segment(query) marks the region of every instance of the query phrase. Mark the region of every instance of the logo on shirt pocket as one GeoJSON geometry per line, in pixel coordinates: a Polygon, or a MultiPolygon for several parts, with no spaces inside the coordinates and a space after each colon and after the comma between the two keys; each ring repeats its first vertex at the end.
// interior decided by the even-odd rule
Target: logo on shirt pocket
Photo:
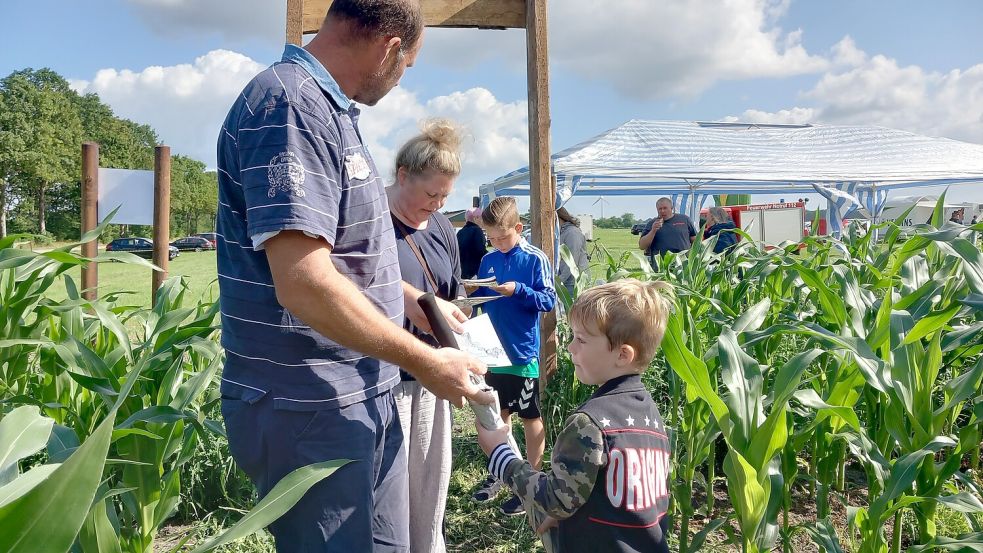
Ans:
{"type": "Polygon", "coordinates": [[[268,165],[268,179],[270,186],[267,197],[272,198],[280,191],[290,193],[303,198],[305,193],[302,187],[306,177],[306,171],[298,156],[291,152],[285,151],[273,157],[268,165]]]}
{"type": "Polygon", "coordinates": [[[355,154],[345,156],[345,168],[350,180],[364,180],[368,178],[371,172],[371,170],[366,160],[360,152],[353,153],[355,154]]]}

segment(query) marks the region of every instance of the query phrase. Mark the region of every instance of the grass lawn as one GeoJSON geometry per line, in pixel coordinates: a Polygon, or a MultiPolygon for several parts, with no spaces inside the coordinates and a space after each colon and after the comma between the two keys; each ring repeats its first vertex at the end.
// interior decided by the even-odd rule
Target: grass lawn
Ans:
{"type": "MultiPolygon", "coordinates": [[[[594,239],[592,242],[588,242],[587,248],[589,253],[596,247],[600,247],[608,251],[614,259],[619,259],[625,251],[638,251],[638,235],[632,235],[628,229],[605,229],[595,227],[593,231],[594,239]]],[[[593,255],[591,255],[592,262],[597,262],[593,255]]]]}
{"type": "MultiPolygon", "coordinates": [[[[121,299],[122,304],[131,305],[150,306],[152,271],[145,267],[123,263],[110,262],[98,264],[98,288],[100,297],[112,292],[130,292],[127,296],[121,299]]],[[[188,300],[195,300],[202,297],[210,301],[218,298],[218,288],[216,278],[216,256],[214,251],[192,252],[183,252],[169,264],[169,277],[184,275],[190,288],[188,300]]],[[[60,300],[66,297],[64,281],[60,280],[52,288],[49,295],[53,300],[60,300]]],[[[81,270],[76,268],[68,272],[78,288],[81,286],[81,270]]]]}
{"type": "MultiPolygon", "coordinates": [[[[130,305],[150,306],[151,271],[143,267],[121,263],[101,263],[98,270],[100,296],[113,292],[131,292],[123,303],[130,305]]],[[[195,252],[184,252],[170,263],[169,276],[184,275],[190,288],[190,299],[203,297],[207,300],[214,300],[218,297],[215,251],[195,252]]],[[[589,252],[595,245],[602,246],[616,259],[625,251],[637,249],[637,236],[633,235],[626,229],[606,229],[594,228],[595,240],[587,245],[589,252]]],[[[52,287],[50,297],[55,300],[60,300],[66,297],[64,282],[60,281],[52,287]]],[[[77,286],[81,285],[80,269],[74,269],[68,272],[77,286]]]]}

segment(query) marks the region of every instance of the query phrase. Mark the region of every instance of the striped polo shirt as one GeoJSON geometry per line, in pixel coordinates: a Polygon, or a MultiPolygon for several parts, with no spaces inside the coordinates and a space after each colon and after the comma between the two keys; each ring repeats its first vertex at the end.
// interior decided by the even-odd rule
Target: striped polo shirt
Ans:
{"type": "Polygon", "coordinates": [[[315,331],[278,303],[269,264],[261,242],[280,231],[293,229],[324,240],[332,246],[331,258],[338,271],[351,280],[388,319],[402,325],[403,299],[396,246],[383,183],[357,127],[359,111],[317,59],[301,48],[288,44],[281,60],[255,77],[239,95],[222,127],[218,141],[218,179],[219,193],[217,257],[222,327],[222,344],[227,354],[222,381],[222,395],[253,400],[271,393],[276,408],[295,410],[331,409],[353,404],[391,389],[399,380],[398,367],[341,346],[315,331]]]}

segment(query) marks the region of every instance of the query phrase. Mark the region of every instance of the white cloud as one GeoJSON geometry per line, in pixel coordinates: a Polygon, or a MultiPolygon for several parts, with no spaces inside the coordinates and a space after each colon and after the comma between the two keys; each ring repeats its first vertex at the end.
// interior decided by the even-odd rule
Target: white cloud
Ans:
{"type": "MultiPolygon", "coordinates": [[[[823,71],[831,64],[827,58],[807,52],[801,42],[802,30],[783,30],[778,24],[787,12],[791,0],[670,0],[655,2],[648,0],[619,0],[613,3],[590,0],[550,0],[548,13],[550,64],[584,78],[607,82],[625,96],[643,100],[696,96],[721,81],[806,74],[823,71]]],[[[256,40],[281,44],[285,25],[285,2],[268,0],[127,0],[136,14],[156,32],[166,34],[219,32],[231,41],[256,40]]],[[[423,63],[444,65],[460,72],[490,61],[500,61],[520,75],[525,69],[525,30],[428,29],[421,58],[423,63]]],[[[849,58],[850,51],[837,52],[842,61],[849,58]]]]}
{"type": "Polygon", "coordinates": [[[127,69],[102,69],[89,81],[72,81],[73,86],[82,93],[94,92],[120,116],[152,126],[164,143],[172,147],[172,153],[185,155],[201,160],[211,167],[215,166],[215,143],[222,123],[236,96],[250,79],[265,67],[243,55],[226,50],[214,50],[196,59],[193,64],[181,64],[167,67],[151,66],[137,72],[127,69]]]}
{"type": "MultiPolygon", "coordinates": [[[[265,67],[246,56],[226,50],[215,50],[196,59],[193,64],[181,64],[167,67],[153,66],[138,71],[110,69],[101,70],[90,80],[71,80],[71,86],[81,93],[94,92],[120,116],[151,125],[174,154],[188,155],[214,167],[216,138],[229,108],[246,83],[265,67]]],[[[502,102],[486,89],[474,88],[421,101],[413,91],[398,86],[375,107],[363,107],[360,128],[383,175],[390,178],[396,150],[406,140],[419,131],[419,122],[428,117],[446,117],[460,124],[466,135],[462,144],[463,170],[449,205],[453,207],[470,205],[470,196],[477,194],[477,186],[527,163],[527,106],[525,101],[502,102]]]]}
{"type": "Polygon", "coordinates": [[[856,45],[854,41],[850,36],[846,36],[833,46],[832,51],[833,62],[838,66],[849,66],[854,67],[862,65],[867,59],[866,53],[859,49],[856,45]]]}
{"type": "Polygon", "coordinates": [[[561,0],[550,3],[550,46],[553,64],[592,79],[609,82],[624,95],[640,99],[652,99],[676,96],[691,97],[700,94],[719,81],[769,77],[781,77],[822,71],[829,65],[826,59],[808,53],[801,43],[801,30],[785,32],[774,23],[785,13],[788,3],[764,0],[736,0],[729,2],[702,0],[655,2],[648,0],[620,0],[616,5],[588,0],[561,0]]]}
{"type": "Polygon", "coordinates": [[[469,206],[471,197],[477,194],[479,185],[526,164],[528,160],[527,106],[525,102],[503,103],[486,89],[476,88],[436,97],[421,103],[415,95],[401,88],[396,88],[374,107],[364,109],[360,122],[360,126],[381,173],[391,178],[396,150],[408,139],[419,132],[419,123],[430,116],[447,118],[459,124],[464,134],[462,145],[462,173],[447,204],[447,208],[460,208],[469,206]]]}
{"type": "Polygon", "coordinates": [[[257,40],[274,44],[281,44],[285,35],[286,1],[280,0],[126,0],[135,14],[151,31],[164,36],[185,36],[196,34],[218,32],[227,40],[236,43],[257,40]]]}
{"type": "Polygon", "coordinates": [[[882,55],[869,56],[844,38],[834,49],[836,58],[848,67],[824,73],[812,89],[802,94],[802,98],[814,103],[814,107],[793,107],[774,112],[747,110],[739,117],[741,121],[877,125],[930,135],[983,143],[983,63],[964,70],[956,69],[946,73],[928,72],[917,66],[900,66],[897,61],[882,55]]]}

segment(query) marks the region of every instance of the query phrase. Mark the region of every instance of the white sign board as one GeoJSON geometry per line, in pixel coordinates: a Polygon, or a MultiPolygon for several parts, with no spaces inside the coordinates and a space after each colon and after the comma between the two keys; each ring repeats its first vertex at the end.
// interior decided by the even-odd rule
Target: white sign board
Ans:
{"type": "Polygon", "coordinates": [[[98,220],[101,224],[114,208],[121,207],[113,218],[112,223],[121,224],[153,225],[154,197],[154,172],[147,170],[134,170],[99,168],[98,179],[98,220]]]}

